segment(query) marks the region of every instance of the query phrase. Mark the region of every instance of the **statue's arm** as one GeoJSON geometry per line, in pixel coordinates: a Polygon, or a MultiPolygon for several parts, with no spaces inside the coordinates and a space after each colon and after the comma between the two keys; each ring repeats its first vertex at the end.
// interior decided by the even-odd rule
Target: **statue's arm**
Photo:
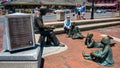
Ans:
{"type": "Polygon", "coordinates": [[[109,51],[110,46],[109,45],[105,45],[107,46],[103,49],[101,56],[101,58],[106,56],[109,51]]]}
{"type": "Polygon", "coordinates": [[[39,28],[50,29],[54,29],[56,27],[52,25],[46,26],[44,25],[42,19],[35,19],[35,22],[37,26],[38,24],[39,28]]]}
{"type": "Polygon", "coordinates": [[[87,47],[89,48],[94,46],[94,40],[91,40],[91,42],[87,41],[87,47]]]}
{"type": "Polygon", "coordinates": [[[94,53],[90,53],[93,55],[97,57],[102,58],[106,56],[109,50],[109,46],[106,46],[105,48],[98,53],[97,54],[93,52],[94,53]]]}

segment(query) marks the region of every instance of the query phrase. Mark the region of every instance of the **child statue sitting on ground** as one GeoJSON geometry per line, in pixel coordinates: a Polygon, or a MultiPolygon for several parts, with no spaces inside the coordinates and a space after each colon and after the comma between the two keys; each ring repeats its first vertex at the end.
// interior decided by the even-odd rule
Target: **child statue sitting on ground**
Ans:
{"type": "Polygon", "coordinates": [[[104,38],[101,40],[102,45],[103,44],[104,45],[101,50],[96,50],[96,51],[89,54],[86,54],[84,51],[82,54],[84,58],[88,60],[92,60],[96,62],[101,65],[107,66],[111,66],[115,63],[114,62],[112,55],[112,52],[111,45],[116,44],[111,42],[110,41],[110,37],[108,36],[104,38]]]}
{"type": "Polygon", "coordinates": [[[71,27],[68,34],[68,37],[71,37],[73,39],[81,39],[85,38],[82,34],[80,30],[76,25],[75,27],[75,23],[72,23],[71,27]]]}

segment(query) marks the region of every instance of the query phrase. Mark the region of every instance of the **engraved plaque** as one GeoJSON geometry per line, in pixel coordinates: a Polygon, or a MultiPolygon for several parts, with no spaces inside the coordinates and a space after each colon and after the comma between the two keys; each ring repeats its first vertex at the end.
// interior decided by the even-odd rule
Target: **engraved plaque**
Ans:
{"type": "Polygon", "coordinates": [[[27,48],[32,47],[34,44],[34,33],[32,25],[32,15],[26,14],[28,15],[23,14],[25,15],[21,14],[15,14],[7,16],[6,17],[7,21],[6,25],[7,23],[7,30],[8,34],[6,35],[8,35],[9,47],[8,49],[11,51],[16,50],[27,48]]]}

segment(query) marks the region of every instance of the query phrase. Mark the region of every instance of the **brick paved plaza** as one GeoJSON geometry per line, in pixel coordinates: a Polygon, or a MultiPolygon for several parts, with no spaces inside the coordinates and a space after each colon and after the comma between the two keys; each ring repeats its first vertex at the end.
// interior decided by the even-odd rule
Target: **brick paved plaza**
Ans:
{"type": "MultiPolygon", "coordinates": [[[[100,49],[98,48],[92,48],[88,49],[85,45],[84,43],[85,39],[76,39],[74,40],[70,38],[68,38],[66,34],[61,34],[57,35],[57,36],[60,41],[68,46],[68,49],[66,51],[56,54],[44,57],[43,56],[44,61],[43,64],[43,68],[109,68],[107,67],[98,65],[98,64],[92,61],[86,60],[82,57],[82,51],[86,51],[84,52],[89,53],[96,50],[96,49],[100,49]]],[[[102,36],[100,35],[105,34],[118,38],[120,38],[120,25],[117,26],[115,26],[103,28],[95,29],[96,30],[83,31],[82,33],[85,37],[87,34],[88,33],[93,33],[94,35],[93,37],[95,41],[100,41],[102,38],[102,36]]],[[[119,68],[120,66],[120,52],[119,54],[120,46],[120,42],[115,40],[113,40],[111,41],[116,43],[115,46],[112,47],[113,53],[113,58],[115,62],[114,66],[112,67],[108,67],[111,68],[119,68]]],[[[2,42],[3,32],[3,28],[4,27],[0,26],[0,50],[2,50],[2,42]]]]}

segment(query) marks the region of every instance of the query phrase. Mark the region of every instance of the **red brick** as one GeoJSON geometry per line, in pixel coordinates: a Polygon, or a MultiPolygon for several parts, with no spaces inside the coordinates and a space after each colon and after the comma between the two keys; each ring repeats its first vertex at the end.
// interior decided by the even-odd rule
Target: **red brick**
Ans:
{"type": "MultiPolygon", "coordinates": [[[[59,34],[61,35],[57,35],[57,36],[60,41],[68,46],[68,49],[66,51],[56,54],[45,57],[44,58],[44,68],[107,68],[109,67],[98,65],[98,64],[94,62],[89,60],[85,60],[82,55],[82,52],[85,51],[87,53],[89,53],[98,49],[100,48],[92,48],[90,49],[86,48],[85,43],[84,45],[85,39],[76,39],[74,40],[70,38],[68,38],[66,34],[59,34]]],[[[93,33],[94,35],[93,40],[94,38],[96,42],[97,40],[99,43],[102,38],[101,34],[105,34],[120,38],[120,26],[118,26],[120,25],[116,26],[104,28],[97,29],[88,31],[83,31],[82,33],[85,37],[87,34],[88,33],[93,33]]],[[[116,42],[115,46],[112,47],[113,53],[113,58],[115,62],[114,66],[108,68],[119,68],[120,66],[120,52],[119,54],[120,48],[120,43],[114,40],[111,41],[116,42]]],[[[0,28],[0,48],[1,50],[2,42],[3,29],[1,26],[0,28]]]]}

